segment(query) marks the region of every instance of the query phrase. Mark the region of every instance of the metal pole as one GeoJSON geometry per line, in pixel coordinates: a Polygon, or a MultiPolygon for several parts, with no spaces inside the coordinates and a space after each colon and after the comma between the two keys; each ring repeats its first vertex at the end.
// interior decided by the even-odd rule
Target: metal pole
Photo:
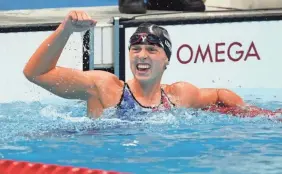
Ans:
{"type": "Polygon", "coordinates": [[[94,27],[90,29],[89,36],[89,70],[94,70],[94,29],[95,31],[94,27]]]}
{"type": "Polygon", "coordinates": [[[114,72],[117,77],[120,78],[119,65],[120,64],[119,59],[120,55],[119,57],[119,51],[120,47],[119,44],[120,40],[119,35],[119,19],[120,18],[116,17],[114,19],[114,37],[113,35],[114,39],[114,72]]]}

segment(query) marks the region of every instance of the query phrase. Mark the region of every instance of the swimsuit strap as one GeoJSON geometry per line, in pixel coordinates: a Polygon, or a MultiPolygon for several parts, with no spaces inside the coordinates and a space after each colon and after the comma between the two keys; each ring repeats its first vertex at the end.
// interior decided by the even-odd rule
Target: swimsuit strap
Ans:
{"type": "Polygon", "coordinates": [[[175,104],[171,102],[169,98],[166,94],[163,88],[161,88],[161,102],[159,106],[154,108],[154,110],[159,110],[172,109],[175,105],[175,104]]]}
{"type": "Polygon", "coordinates": [[[161,100],[159,105],[154,107],[144,106],[140,103],[138,101],[135,97],[130,89],[130,88],[126,82],[124,85],[124,87],[123,91],[119,104],[116,106],[121,109],[131,109],[144,110],[148,110],[155,111],[171,109],[174,105],[169,99],[162,88],[161,89],[161,100]]]}

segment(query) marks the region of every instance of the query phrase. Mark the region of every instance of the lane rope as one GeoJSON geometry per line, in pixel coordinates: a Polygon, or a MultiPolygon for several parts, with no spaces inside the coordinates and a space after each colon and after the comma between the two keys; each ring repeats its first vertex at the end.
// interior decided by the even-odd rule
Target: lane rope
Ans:
{"type": "Polygon", "coordinates": [[[3,160],[0,160],[0,174],[127,174],[129,173],[124,173],[113,171],[108,171],[97,169],[81,168],[69,166],[62,166],[54,164],[52,164],[36,163],[23,161],[5,160],[1,159],[3,160]]]}

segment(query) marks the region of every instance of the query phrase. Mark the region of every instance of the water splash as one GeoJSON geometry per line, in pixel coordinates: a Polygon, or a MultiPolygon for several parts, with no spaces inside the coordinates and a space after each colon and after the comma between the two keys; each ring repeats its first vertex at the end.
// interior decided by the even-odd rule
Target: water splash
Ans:
{"type": "MultiPolygon", "coordinates": [[[[218,171],[218,173],[229,173],[222,168],[228,168],[231,173],[246,173],[248,166],[261,165],[260,170],[265,173],[268,165],[278,168],[274,163],[279,161],[281,152],[281,123],[264,117],[248,118],[241,118],[189,109],[175,109],[169,112],[151,113],[144,115],[136,115],[132,113],[129,119],[121,119],[116,116],[113,108],[106,110],[101,118],[94,120],[86,117],[86,103],[76,101],[57,105],[38,102],[24,103],[25,102],[4,103],[0,104],[0,120],[1,124],[0,141],[0,158],[6,158],[24,160],[30,160],[68,165],[73,165],[107,169],[110,165],[116,170],[122,171],[126,168],[128,172],[139,173],[160,173],[169,171],[183,173],[190,171],[208,173],[208,171],[218,171]],[[243,165],[241,161],[247,161],[249,165],[243,165]],[[48,154],[56,154],[54,157],[48,154]],[[157,164],[152,167],[152,163],[157,164]]],[[[267,107],[271,107],[273,103],[262,103],[267,107]]],[[[280,107],[279,103],[274,107],[280,107]]]]}
{"type": "Polygon", "coordinates": [[[132,118],[128,118],[128,120],[121,120],[114,115],[114,109],[108,109],[100,119],[94,120],[86,117],[86,109],[84,103],[75,102],[62,105],[43,104],[39,102],[23,103],[25,102],[15,102],[11,103],[0,104],[0,120],[3,126],[0,137],[0,142],[13,141],[20,140],[47,135],[52,136],[76,134],[84,134],[91,131],[102,132],[111,129],[120,130],[129,129],[133,130],[135,129],[155,132],[156,131],[166,131],[170,129],[187,128],[191,127],[200,132],[204,130],[208,131],[211,129],[218,129],[218,127],[223,127],[235,125],[237,128],[244,129],[248,126],[248,129],[256,124],[258,125],[253,128],[277,126],[273,121],[263,117],[251,118],[238,118],[226,115],[219,115],[215,113],[206,113],[206,112],[189,109],[176,109],[169,112],[154,113],[150,113],[146,115],[135,115],[132,112],[132,118]]]}

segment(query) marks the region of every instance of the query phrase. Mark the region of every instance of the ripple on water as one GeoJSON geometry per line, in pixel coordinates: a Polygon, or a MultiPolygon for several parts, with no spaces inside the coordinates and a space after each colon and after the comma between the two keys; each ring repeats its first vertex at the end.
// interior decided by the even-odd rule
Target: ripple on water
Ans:
{"type": "MultiPolygon", "coordinates": [[[[228,174],[235,173],[276,173],[281,170],[280,164],[282,151],[281,150],[282,141],[280,134],[282,126],[280,122],[263,117],[251,118],[240,118],[212,113],[183,109],[176,109],[168,113],[149,114],[143,118],[133,113],[129,120],[122,120],[115,117],[113,109],[107,110],[101,119],[93,120],[86,117],[85,103],[76,102],[59,105],[43,104],[39,102],[26,103],[22,102],[0,104],[0,120],[2,124],[0,134],[0,158],[5,158],[55,163],[66,165],[82,166],[96,168],[112,169],[120,171],[130,171],[136,173],[164,173],[168,171],[175,173],[197,172],[208,173],[224,173],[228,174]]],[[[277,108],[280,103],[275,103],[277,108]]],[[[267,106],[267,102],[262,105],[267,106]]]]}

